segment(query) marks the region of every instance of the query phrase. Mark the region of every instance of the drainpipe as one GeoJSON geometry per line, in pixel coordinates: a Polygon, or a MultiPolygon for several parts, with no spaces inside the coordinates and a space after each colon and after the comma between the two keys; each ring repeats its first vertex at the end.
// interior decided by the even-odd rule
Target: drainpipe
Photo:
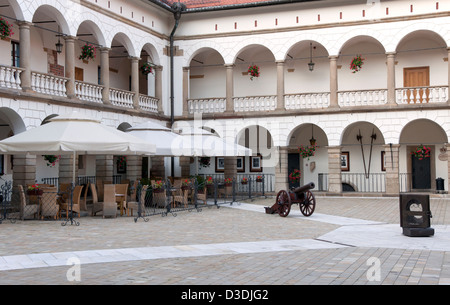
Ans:
{"type": "MultiPolygon", "coordinates": [[[[173,38],[178,26],[181,17],[181,13],[186,10],[186,6],[182,3],[178,2],[174,2],[171,7],[173,11],[174,18],[175,20],[175,24],[172,31],[170,35],[170,96],[171,118],[171,128],[174,123],[174,53],[173,38]]],[[[174,177],[174,157],[171,157],[171,176],[174,177]]]]}

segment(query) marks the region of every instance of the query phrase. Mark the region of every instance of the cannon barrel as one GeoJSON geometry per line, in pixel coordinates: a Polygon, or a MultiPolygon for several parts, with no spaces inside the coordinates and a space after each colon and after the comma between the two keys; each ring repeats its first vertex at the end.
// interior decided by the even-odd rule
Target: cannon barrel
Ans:
{"type": "Polygon", "coordinates": [[[292,192],[297,193],[301,193],[315,188],[315,184],[312,182],[309,183],[302,186],[300,186],[292,190],[292,192]]]}

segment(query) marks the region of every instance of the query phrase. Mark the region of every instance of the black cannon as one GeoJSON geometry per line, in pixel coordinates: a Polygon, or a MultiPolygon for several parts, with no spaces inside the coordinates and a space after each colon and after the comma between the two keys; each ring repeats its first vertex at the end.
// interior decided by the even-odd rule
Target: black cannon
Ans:
{"type": "Polygon", "coordinates": [[[305,216],[311,216],[315,209],[315,198],[311,190],[314,189],[315,185],[313,182],[307,184],[293,189],[289,191],[283,190],[279,191],[277,195],[275,204],[271,207],[266,207],[266,213],[271,214],[278,213],[280,216],[285,217],[289,215],[292,204],[299,204],[300,212],[305,216]]]}

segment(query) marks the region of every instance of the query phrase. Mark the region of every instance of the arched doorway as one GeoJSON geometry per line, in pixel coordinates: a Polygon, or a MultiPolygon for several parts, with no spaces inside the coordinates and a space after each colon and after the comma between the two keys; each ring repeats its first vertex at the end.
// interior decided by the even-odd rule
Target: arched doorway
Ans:
{"type": "Polygon", "coordinates": [[[427,119],[417,119],[409,123],[403,128],[400,136],[399,167],[402,191],[433,191],[436,187],[436,178],[440,177],[444,179],[448,179],[448,168],[445,150],[442,154],[441,149],[446,150],[445,146],[448,141],[448,137],[442,127],[435,122],[427,119]],[[426,155],[421,157],[418,151],[422,146],[430,152],[426,155]]]}

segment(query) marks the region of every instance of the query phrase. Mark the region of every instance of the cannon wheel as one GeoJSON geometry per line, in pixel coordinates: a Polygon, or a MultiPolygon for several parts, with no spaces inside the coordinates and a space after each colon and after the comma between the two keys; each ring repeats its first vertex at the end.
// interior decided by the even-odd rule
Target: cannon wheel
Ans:
{"type": "Polygon", "coordinates": [[[291,200],[289,195],[286,190],[281,190],[277,195],[276,199],[276,203],[279,205],[278,212],[281,217],[286,217],[290,213],[291,205],[291,200]]]}
{"type": "Polygon", "coordinates": [[[305,216],[311,216],[313,213],[315,209],[316,201],[315,203],[315,198],[312,192],[308,190],[308,191],[305,192],[305,198],[304,202],[299,204],[299,206],[301,213],[305,216]]]}

